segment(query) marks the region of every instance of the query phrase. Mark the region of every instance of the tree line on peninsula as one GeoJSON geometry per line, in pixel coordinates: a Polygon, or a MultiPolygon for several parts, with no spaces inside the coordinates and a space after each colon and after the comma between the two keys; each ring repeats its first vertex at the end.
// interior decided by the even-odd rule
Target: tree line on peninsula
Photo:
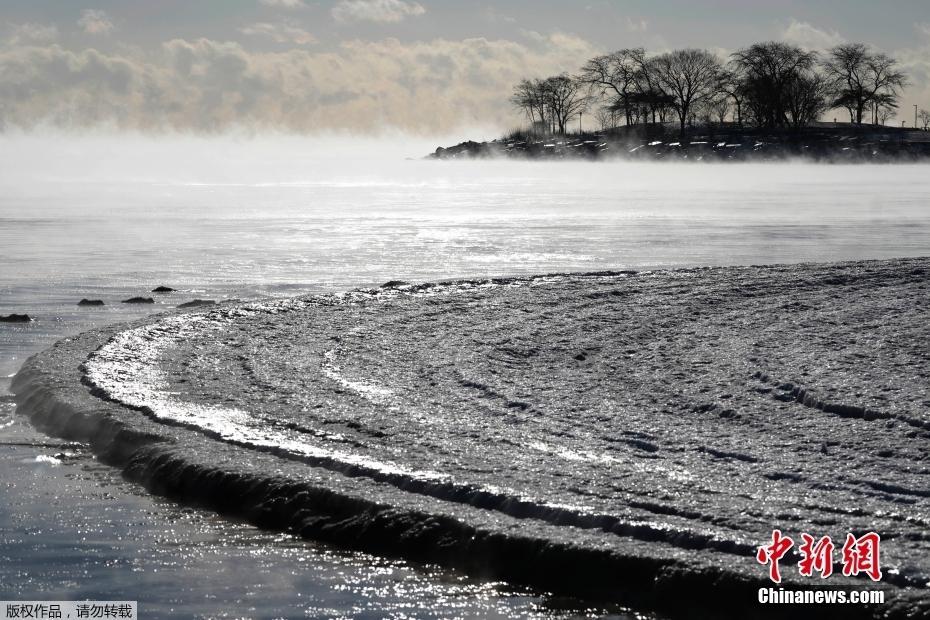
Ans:
{"type": "MultiPolygon", "coordinates": [[[[643,48],[623,49],[588,60],[577,75],[562,74],[542,79],[524,79],[516,85],[510,101],[524,113],[536,133],[565,134],[582,112],[592,112],[602,129],[677,121],[682,137],[695,123],[733,123],[741,127],[798,130],[817,120],[829,110],[846,111],[852,124],[884,124],[898,108],[901,91],[909,83],[897,60],[862,43],[839,44],[823,54],[786,43],[773,41],[755,44],[732,53],[726,61],[703,49],[683,49],[650,56],[643,48]]],[[[930,112],[921,109],[919,116],[925,130],[930,124],[930,112]]]]}

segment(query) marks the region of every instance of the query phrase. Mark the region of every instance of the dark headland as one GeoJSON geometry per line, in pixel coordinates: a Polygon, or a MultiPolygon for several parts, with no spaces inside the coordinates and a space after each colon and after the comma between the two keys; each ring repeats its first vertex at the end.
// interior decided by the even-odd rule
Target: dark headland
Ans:
{"type": "Polygon", "coordinates": [[[427,157],[437,159],[473,159],[499,157],[523,159],[566,159],[656,161],[777,161],[796,159],[825,162],[859,162],[904,163],[930,160],[930,132],[910,129],[880,126],[857,126],[846,124],[821,123],[804,129],[763,130],[726,124],[690,128],[684,139],[673,124],[650,126],[621,127],[602,132],[586,132],[564,135],[537,135],[530,132],[516,131],[505,137],[483,142],[467,141],[449,147],[439,147],[427,157]]]}
{"type": "MultiPolygon", "coordinates": [[[[930,430],[930,258],[829,264],[600,273],[388,286],[372,290],[177,311],[72,337],[29,359],[12,383],[19,411],[47,433],[87,442],[102,459],[157,493],[311,539],[376,553],[455,567],[479,577],[529,584],[548,591],[690,617],[764,617],[756,591],[772,585],[755,555],[777,527],[800,543],[800,533],[834,537],[838,556],[846,534],[874,531],[882,535],[880,583],[861,576],[799,577],[796,549],[781,561],[784,588],[879,589],[887,593],[884,606],[845,605],[844,618],[919,618],[930,614],[930,493],[927,488],[930,430]]],[[[823,607],[773,606],[772,617],[822,617],[823,607]]]]}

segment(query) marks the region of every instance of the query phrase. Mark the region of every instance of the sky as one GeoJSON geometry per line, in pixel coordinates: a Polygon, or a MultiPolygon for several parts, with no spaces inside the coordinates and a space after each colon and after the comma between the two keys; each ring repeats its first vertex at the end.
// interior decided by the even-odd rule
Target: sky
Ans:
{"type": "Polygon", "coordinates": [[[368,134],[397,131],[421,135],[445,135],[477,126],[493,132],[518,125],[522,119],[507,101],[514,85],[520,79],[577,71],[587,58],[619,48],[642,46],[656,53],[683,47],[707,48],[722,56],[757,41],[781,40],[819,51],[841,42],[862,41],[897,57],[911,82],[902,100],[900,118],[913,125],[913,104],[930,110],[930,2],[919,0],[869,2],[830,0],[512,0],[507,2],[427,0],[0,0],[0,130],[58,127],[209,133],[240,130],[302,133],[345,132],[368,134]]]}

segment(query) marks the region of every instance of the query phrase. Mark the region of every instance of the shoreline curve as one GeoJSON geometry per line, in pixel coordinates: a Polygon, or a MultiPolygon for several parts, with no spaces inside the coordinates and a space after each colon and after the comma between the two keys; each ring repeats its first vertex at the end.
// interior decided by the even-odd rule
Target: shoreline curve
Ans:
{"type": "MultiPolygon", "coordinates": [[[[272,452],[253,452],[244,460],[237,446],[210,444],[209,454],[202,451],[203,434],[196,429],[166,424],[105,398],[86,376],[87,359],[121,333],[181,314],[173,313],[90,332],[66,339],[29,359],[12,382],[19,412],[48,434],[89,443],[97,456],[152,492],[249,521],[261,527],[290,531],[306,538],[370,552],[439,564],[483,578],[501,579],[579,598],[610,602],[677,615],[702,610],[719,616],[721,600],[732,618],[766,611],[755,604],[756,591],[769,583],[747,570],[733,570],[733,553],[622,535],[606,539],[600,533],[531,515],[509,514],[435,497],[428,499],[375,479],[281,460],[272,452]]],[[[838,277],[868,265],[882,272],[913,273],[917,282],[930,260],[910,260],[776,268],[776,278],[793,269],[794,275],[838,277]]],[[[906,617],[927,603],[921,591],[903,582],[882,584],[895,594],[891,606],[849,609],[850,617],[906,617]]],[[[766,374],[756,378],[757,383],[775,383],[777,392],[793,398],[799,406],[858,420],[874,419],[869,408],[845,409],[814,398],[812,390],[771,380],[766,374]]],[[[548,276],[490,281],[503,286],[560,286],[560,277],[599,278],[633,277],[631,272],[602,272],[585,276],[548,276]]],[[[443,284],[410,286],[405,290],[391,289],[390,296],[401,297],[436,286],[482,289],[489,281],[458,281],[443,284]]],[[[761,267],[663,272],[700,278],[704,274],[773,269],[761,267]]],[[[707,447],[703,452],[713,458],[727,458],[726,452],[707,447]]],[[[807,612],[793,608],[792,615],[804,617],[807,612]]],[[[792,587],[810,587],[802,582],[793,582],[792,587]]],[[[383,293],[370,291],[361,296],[383,293]]]]}

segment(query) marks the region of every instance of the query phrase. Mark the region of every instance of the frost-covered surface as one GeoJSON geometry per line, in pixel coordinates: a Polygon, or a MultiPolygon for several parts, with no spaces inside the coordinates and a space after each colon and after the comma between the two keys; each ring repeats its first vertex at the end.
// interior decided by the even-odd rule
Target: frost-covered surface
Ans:
{"type": "MultiPolygon", "coordinates": [[[[930,598],[930,471],[927,453],[930,424],[930,260],[914,260],[561,276],[414,286],[213,309],[167,317],[117,333],[87,360],[84,377],[97,394],[135,409],[122,418],[180,439],[201,457],[299,478],[306,476],[345,494],[437,516],[432,521],[441,531],[446,518],[482,531],[531,536],[556,548],[586,549],[675,567],[676,580],[704,577],[760,582],[765,573],[753,555],[777,527],[799,540],[801,531],[842,541],[847,532],[880,532],[884,581],[902,609],[930,598]]],[[[871,586],[871,582],[833,577],[824,586],[871,586]]],[[[797,583],[805,583],[786,559],[782,573],[797,583]]]]}

